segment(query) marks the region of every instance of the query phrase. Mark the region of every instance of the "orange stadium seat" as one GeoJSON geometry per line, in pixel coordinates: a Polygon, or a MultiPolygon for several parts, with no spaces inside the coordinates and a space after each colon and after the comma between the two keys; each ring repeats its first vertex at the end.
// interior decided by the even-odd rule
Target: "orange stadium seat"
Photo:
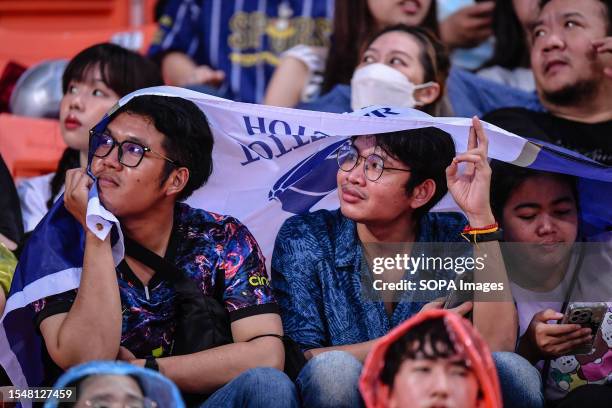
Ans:
{"type": "Polygon", "coordinates": [[[71,58],[83,49],[96,43],[111,41],[128,48],[146,52],[156,30],[153,14],[156,0],[0,0],[0,61],[13,61],[26,66],[30,66],[46,59],[71,58]]]}
{"type": "Polygon", "coordinates": [[[150,24],[137,29],[107,29],[64,31],[42,31],[7,29],[0,26],[0,61],[7,61],[11,60],[26,66],[30,66],[43,60],[61,58],[71,58],[85,48],[97,43],[112,41],[127,48],[138,49],[142,54],[146,51],[156,31],[156,24],[150,24]]]}
{"type": "Polygon", "coordinates": [[[2,113],[0,117],[0,152],[8,168],[15,179],[40,175],[54,171],[61,156],[66,146],[62,138],[57,120],[31,118],[2,113]]]}
{"type": "MultiPolygon", "coordinates": [[[[156,0],[0,0],[0,70],[10,61],[29,66],[48,59],[71,58],[83,49],[96,43],[112,41],[125,47],[138,50],[142,53],[146,52],[156,31],[153,15],[156,0]]],[[[0,114],[0,152],[14,178],[34,176],[54,171],[65,147],[57,120],[27,118],[8,114],[0,114]]]]}
{"type": "Polygon", "coordinates": [[[33,30],[40,31],[67,31],[87,29],[122,29],[153,23],[153,11],[157,0],[0,0],[0,27],[29,31],[33,30]]]}

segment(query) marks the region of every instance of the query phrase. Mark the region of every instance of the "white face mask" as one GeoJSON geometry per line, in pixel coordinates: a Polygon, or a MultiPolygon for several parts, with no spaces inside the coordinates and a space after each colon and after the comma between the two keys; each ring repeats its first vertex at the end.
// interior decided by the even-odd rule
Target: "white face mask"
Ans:
{"type": "Polygon", "coordinates": [[[413,108],[424,104],[414,99],[414,92],[419,89],[427,88],[435,84],[433,81],[418,85],[413,84],[406,76],[399,71],[381,63],[373,63],[357,69],[354,73],[351,82],[351,106],[354,111],[372,105],[380,105],[413,108]]]}

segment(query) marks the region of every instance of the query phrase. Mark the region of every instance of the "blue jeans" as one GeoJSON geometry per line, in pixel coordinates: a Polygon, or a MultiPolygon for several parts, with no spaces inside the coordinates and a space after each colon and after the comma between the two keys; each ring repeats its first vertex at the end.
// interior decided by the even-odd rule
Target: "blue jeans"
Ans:
{"type": "Polygon", "coordinates": [[[309,408],[332,407],[336,408],[351,407],[363,407],[363,402],[358,387],[358,383],[363,364],[349,353],[341,351],[329,351],[321,354],[311,359],[301,371],[296,380],[296,384],[303,406],[309,408]]]}
{"type": "Polygon", "coordinates": [[[541,377],[539,371],[528,361],[516,353],[508,352],[494,352],[492,354],[497,370],[502,391],[504,408],[512,408],[516,407],[527,408],[542,408],[545,404],[541,377]]]}
{"type": "Polygon", "coordinates": [[[276,369],[270,368],[254,368],[244,372],[211,395],[200,408],[224,407],[252,407],[281,408],[295,408],[299,407],[297,395],[295,387],[291,380],[282,372],[276,369]]]}
{"type": "MultiPolygon", "coordinates": [[[[362,368],[362,364],[349,353],[338,351],[333,351],[321,354],[309,361],[299,374],[296,384],[304,407],[362,407],[363,403],[358,388],[358,383],[362,368]]],[[[503,396],[504,408],[544,408],[544,398],[542,390],[542,383],[539,371],[524,358],[515,353],[507,352],[493,352],[493,357],[498,373],[503,396]]]]}

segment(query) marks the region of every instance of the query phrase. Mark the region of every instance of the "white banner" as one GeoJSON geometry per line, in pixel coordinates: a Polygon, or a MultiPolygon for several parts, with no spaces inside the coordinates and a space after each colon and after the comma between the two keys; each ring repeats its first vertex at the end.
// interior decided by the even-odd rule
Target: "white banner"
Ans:
{"type": "MultiPolygon", "coordinates": [[[[195,102],[206,115],[214,135],[213,173],[207,184],[195,192],[186,202],[191,206],[236,217],[246,225],[260,244],[269,265],[276,234],[285,219],[295,214],[322,208],[335,210],[339,206],[336,191],[336,174],[338,169],[335,156],[336,145],[351,136],[434,126],[446,131],[453,137],[457,152],[465,151],[471,122],[471,118],[435,118],[415,109],[400,109],[385,107],[371,107],[349,114],[324,113],[235,102],[179,88],[159,87],[140,90],[123,98],[118,104],[123,105],[130,99],[141,94],[153,94],[182,97],[195,102]]],[[[537,156],[540,148],[520,137],[490,124],[482,122],[489,138],[489,157],[528,167],[537,156]]],[[[448,196],[435,209],[440,210],[458,210],[455,204],[448,196]]]]}

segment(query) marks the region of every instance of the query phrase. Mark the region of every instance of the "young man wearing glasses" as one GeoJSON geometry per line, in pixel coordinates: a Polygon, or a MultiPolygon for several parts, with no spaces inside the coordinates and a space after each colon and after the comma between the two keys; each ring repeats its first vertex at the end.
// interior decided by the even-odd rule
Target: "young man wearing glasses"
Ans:
{"type": "MultiPolygon", "coordinates": [[[[446,132],[432,127],[354,138],[338,152],[339,168],[337,178],[340,209],[333,211],[322,210],[288,219],[281,228],[277,237],[272,260],[272,282],[281,311],[285,333],[298,343],[308,361],[297,378],[296,384],[305,406],[353,407],[362,405],[357,385],[362,365],[374,342],[400,323],[423,309],[441,307],[440,302],[426,303],[405,292],[399,301],[376,301],[365,296],[367,283],[373,275],[366,266],[372,246],[388,243],[405,245],[407,255],[415,243],[426,243],[463,241],[460,234],[465,227],[494,229],[495,220],[489,203],[490,169],[487,159],[487,137],[478,119],[474,118],[468,141],[468,152],[456,155],[453,140],[446,132]],[[428,212],[448,190],[467,217],[457,213],[434,213],[428,212]],[[458,172],[458,163],[465,163],[466,171],[458,172]]],[[[454,309],[460,314],[472,311],[474,324],[494,351],[514,351],[516,332],[516,311],[510,297],[500,296],[498,303],[466,302],[454,309]]],[[[521,382],[537,373],[528,363],[511,353],[499,353],[496,359],[499,370],[510,369],[506,384],[522,406],[530,406],[529,390],[522,390],[511,381],[518,378],[521,382]]],[[[486,266],[486,280],[508,283],[495,235],[483,243],[484,234],[479,236],[479,248],[498,257],[486,266]]],[[[419,270],[409,279],[416,282],[433,277],[452,280],[453,272],[419,270]]]]}
{"type": "MultiPolygon", "coordinates": [[[[136,97],[113,113],[106,130],[91,137],[91,172],[97,179],[100,200],[120,221],[123,234],[171,263],[202,291],[202,296],[213,296],[216,285],[223,285],[223,305],[229,314],[233,343],[186,355],[174,355],[177,312],[175,287],[157,271],[128,255],[115,270],[109,237],[103,242],[85,228],[85,249],[79,289],[42,299],[33,304],[37,321],[51,359],[63,369],[91,360],[124,360],[161,371],[187,393],[211,394],[205,406],[295,406],[295,390],[289,378],[283,373],[284,351],[281,340],[271,335],[282,335],[282,324],[269,286],[260,278],[254,285],[250,277],[266,277],[264,259],[255,240],[246,228],[236,219],[195,209],[179,202],[205,183],[212,171],[212,135],[204,115],[192,102],[179,98],[148,95],[136,97]],[[224,281],[218,282],[216,276],[224,277],[224,281]]],[[[65,208],[84,226],[89,189],[94,182],[83,169],[73,169],[66,176],[65,208]]]]}

